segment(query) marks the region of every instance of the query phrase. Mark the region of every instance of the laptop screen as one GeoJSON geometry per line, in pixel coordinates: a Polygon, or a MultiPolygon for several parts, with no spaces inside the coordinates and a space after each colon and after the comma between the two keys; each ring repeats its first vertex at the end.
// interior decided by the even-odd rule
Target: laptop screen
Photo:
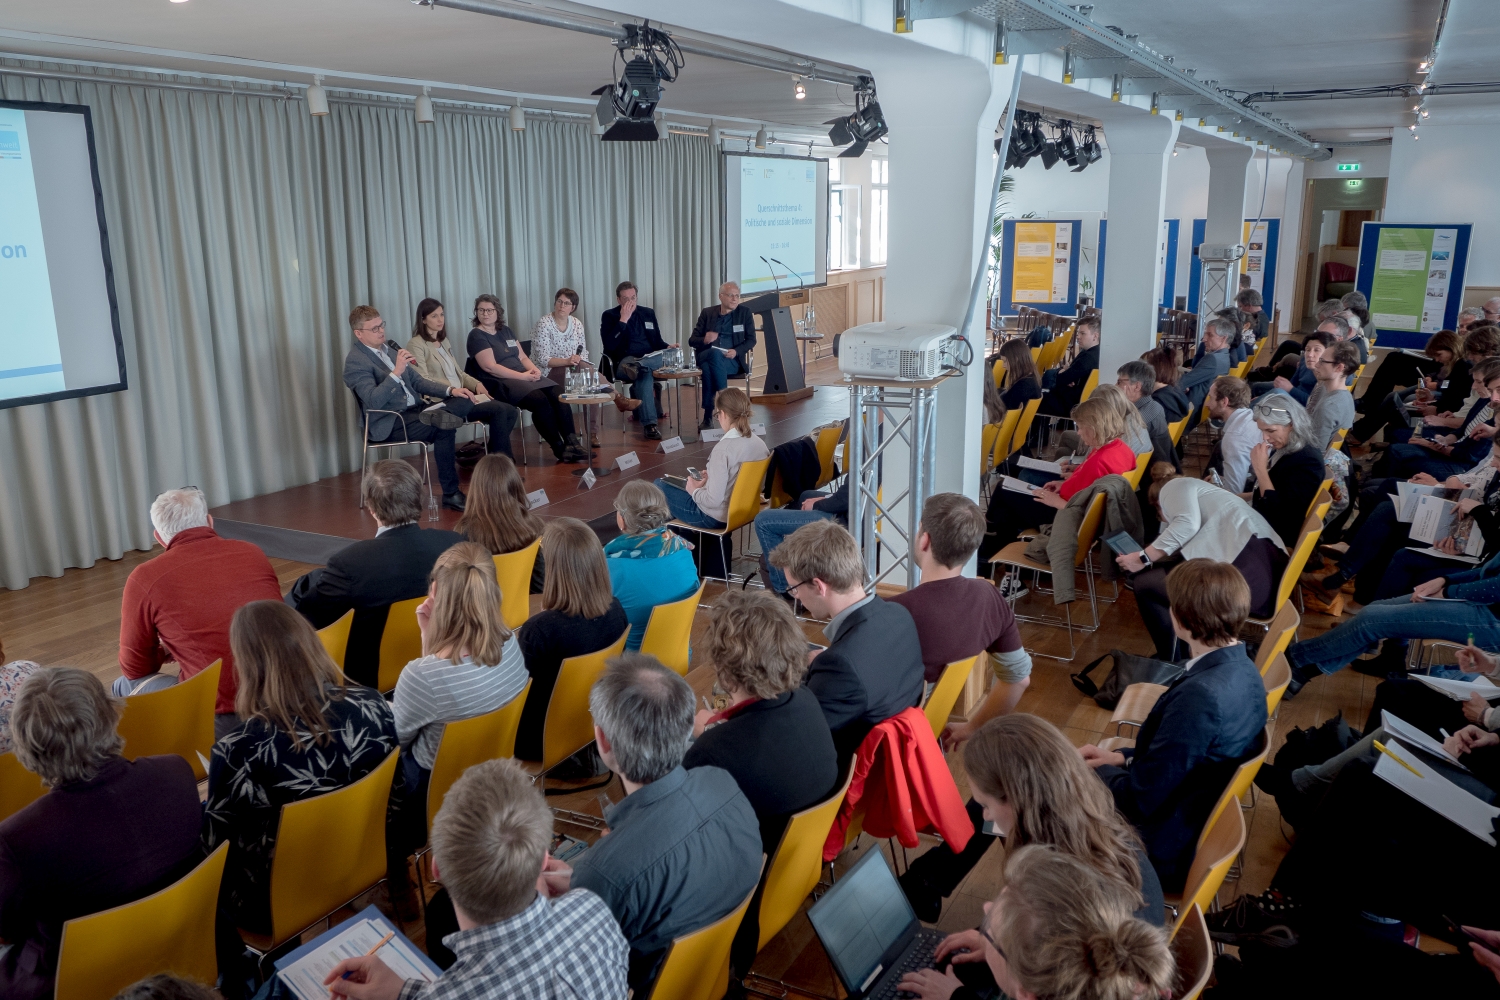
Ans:
{"type": "Polygon", "coordinates": [[[880,849],[872,847],[867,854],[815,903],[808,917],[850,993],[867,991],[885,962],[893,958],[889,952],[919,926],[916,917],[880,849]]]}

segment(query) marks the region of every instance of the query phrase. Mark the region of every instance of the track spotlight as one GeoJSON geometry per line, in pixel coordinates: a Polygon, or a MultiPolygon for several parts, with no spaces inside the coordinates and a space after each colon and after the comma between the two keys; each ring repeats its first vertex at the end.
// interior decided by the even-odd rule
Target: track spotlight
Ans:
{"type": "Polygon", "coordinates": [[[721,139],[719,128],[716,121],[711,120],[709,125],[708,136],[711,145],[716,148],[719,146],[721,139]]]}
{"type": "Polygon", "coordinates": [[[1039,154],[1046,170],[1050,170],[1061,158],[1057,149],[1055,143],[1048,141],[1043,143],[1039,154]]]}
{"type": "Polygon", "coordinates": [[[767,134],[765,129],[762,125],[758,130],[755,136],[754,142],[755,148],[762,150],[766,149],[767,141],[767,134]]]}
{"type": "Polygon", "coordinates": [[[512,131],[523,131],[526,127],[524,112],[520,98],[517,98],[509,110],[509,124],[512,131]]]}
{"type": "Polygon", "coordinates": [[[433,107],[429,92],[429,88],[424,86],[421,94],[416,98],[415,107],[415,119],[418,124],[432,124],[435,120],[433,107]]]}
{"type": "Polygon", "coordinates": [[[830,125],[829,140],[835,146],[848,146],[839,156],[844,158],[861,156],[870,143],[887,135],[889,131],[876,96],[875,82],[869,77],[860,77],[855,86],[856,111],[848,116],[829,120],[823,124],[830,125]]]}
{"type": "Polygon", "coordinates": [[[668,138],[670,133],[668,124],[665,120],[664,113],[658,110],[655,114],[654,119],[654,123],[657,130],[659,139],[664,140],[668,138]]]}
{"type": "Polygon", "coordinates": [[[322,76],[315,76],[314,83],[307,88],[305,97],[309,114],[313,116],[325,116],[329,114],[329,106],[326,92],[321,84],[322,76]]]}
{"type": "Polygon", "coordinates": [[[654,116],[663,91],[663,84],[675,82],[684,62],[680,48],[668,33],[645,22],[639,25],[625,24],[625,36],[615,42],[618,60],[630,54],[616,82],[597,89],[593,93],[601,98],[596,110],[596,120],[607,127],[601,139],[605,141],[655,141],[660,137],[654,116]]]}
{"type": "Polygon", "coordinates": [[[1060,133],[1054,144],[1056,155],[1071,167],[1076,167],[1078,163],[1078,147],[1074,136],[1071,122],[1064,120],[1059,123],[1060,133]]]}
{"type": "Polygon", "coordinates": [[[803,100],[807,97],[805,85],[800,77],[794,77],[794,99],[799,100],[803,100]]]}
{"type": "Polygon", "coordinates": [[[1090,126],[1085,133],[1084,141],[1079,145],[1076,158],[1077,163],[1072,172],[1082,172],[1086,167],[1102,158],[1102,149],[1098,142],[1094,128],[1090,126]]]}
{"type": "Polygon", "coordinates": [[[1175,120],[1179,122],[1183,121],[1184,117],[1183,113],[1180,109],[1175,112],[1175,120]]]}

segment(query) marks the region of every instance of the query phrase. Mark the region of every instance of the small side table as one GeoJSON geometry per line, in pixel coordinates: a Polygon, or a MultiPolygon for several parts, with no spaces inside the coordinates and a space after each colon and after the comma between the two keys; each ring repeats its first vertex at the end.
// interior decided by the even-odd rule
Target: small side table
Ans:
{"type": "MultiPolygon", "coordinates": [[[[680,437],[684,431],[684,424],[682,420],[681,395],[681,389],[686,381],[696,386],[701,373],[700,369],[692,368],[690,369],[662,369],[653,373],[656,379],[662,381],[671,381],[674,394],[674,400],[673,419],[674,429],[680,437]]],[[[696,423],[692,426],[696,429],[696,423]]]]}
{"type": "Polygon", "coordinates": [[[572,469],[573,476],[582,476],[588,471],[592,471],[597,479],[611,474],[612,470],[607,467],[597,467],[593,466],[591,441],[594,430],[595,418],[599,406],[614,403],[614,392],[609,393],[562,394],[558,397],[561,401],[570,405],[583,407],[585,411],[585,434],[583,438],[583,446],[588,458],[588,463],[585,469],[572,469]]]}
{"type": "Polygon", "coordinates": [[[810,342],[817,342],[825,339],[825,335],[818,333],[796,333],[795,337],[799,344],[801,351],[802,368],[804,383],[806,382],[807,364],[807,344],[810,342]]]}

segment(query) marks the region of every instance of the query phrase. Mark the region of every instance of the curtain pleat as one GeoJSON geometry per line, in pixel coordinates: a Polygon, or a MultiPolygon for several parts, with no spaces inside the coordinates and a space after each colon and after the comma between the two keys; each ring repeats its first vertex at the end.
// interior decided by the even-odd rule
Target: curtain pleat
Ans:
{"type": "Polygon", "coordinates": [[[523,339],[561,286],[578,290],[589,350],[598,354],[598,314],[614,304],[613,287],[628,277],[661,318],[668,339],[685,340],[698,309],[712,302],[721,270],[718,155],[704,140],[678,136],[653,144],[601,143],[588,125],[530,120],[520,133],[498,115],[438,113],[436,124],[418,126],[409,106],[332,105],[331,115],[314,120],[299,101],[165,89],[146,75],[100,72],[95,80],[43,79],[6,75],[0,64],[0,97],[88,105],[92,114],[130,389],[121,392],[0,411],[0,584],[9,589],[152,545],[148,506],[162,489],[196,484],[214,505],[299,485],[359,467],[355,402],[341,380],[349,308],[364,302],[379,307],[396,342],[410,338],[416,303],[428,295],[444,301],[451,333],[461,346],[477,293],[496,293],[523,339]]]}

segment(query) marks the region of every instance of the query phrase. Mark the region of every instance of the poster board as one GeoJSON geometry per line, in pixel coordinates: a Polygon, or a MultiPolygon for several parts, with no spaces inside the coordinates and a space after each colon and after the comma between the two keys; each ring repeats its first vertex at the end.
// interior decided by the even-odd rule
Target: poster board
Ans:
{"type": "Polygon", "coordinates": [[[1401,224],[1365,222],[1362,227],[1355,288],[1367,297],[1373,325],[1382,347],[1422,349],[1433,332],[1455,328],[1462,298],[1473,224],[1401,224]]]}
{"type": "MultiPolygon", "coordinates": [[[[1236,294],[1238,290],[1238,274],[1250,274],[1251,286],[1262,293],[1264,312],[1274,315],[1276,271],[1279,252],[1280,218],[1259,219],[1244,219],[1242,227],[1242,241],[1246,247],[1246,255],[1241,258],[1236,275],[1236,294]]],[[[1199,248],[1205,239],[1206,219],[1194,219],[1192,225],[1192,252],[1189,271],[1188,307],[1190,312],[1199,313],[1202,270],[1198,255],[1199,248]]]]}
{"type": "Polygon", "coordinates": [[[1003,222],[1003,248],[1000,289],[1001,314],[1014,316],[1021,305],[1061,315],[1076,315],[1080,258],[1079,247],[1082,220],[1009,220],[1003,222]]]}

